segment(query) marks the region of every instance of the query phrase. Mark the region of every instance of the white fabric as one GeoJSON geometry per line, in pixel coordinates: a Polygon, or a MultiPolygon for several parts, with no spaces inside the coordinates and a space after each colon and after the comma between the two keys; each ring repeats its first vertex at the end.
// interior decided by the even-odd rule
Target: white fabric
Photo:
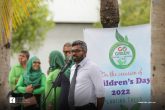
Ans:
{"type": "MultiPolygon", "coordinates": [[[[79,66],[78,71],[76,79],[75,92],[74,96],[75,100],[75,106],[81,106],[90,103],[95,103],[96,105],[97,97],[104,97],[105,93],[104,89],[103,82],[101,75],[101,70],[92,62],[89,59],[85,58],[77,65],[80,65],[80,68],[79,66]]],[[[72,78],[76,67],[75,67],[76,65],[73,65],[71,69],[70,83],[72,78]]]]}

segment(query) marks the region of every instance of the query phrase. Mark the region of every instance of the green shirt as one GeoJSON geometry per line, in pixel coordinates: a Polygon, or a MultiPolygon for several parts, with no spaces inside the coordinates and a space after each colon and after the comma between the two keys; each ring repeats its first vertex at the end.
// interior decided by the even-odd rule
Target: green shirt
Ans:
{"type": "MultiPolygon", "coordinates": [[[[45,90],[45,86],[46,78],[44,74],[41,76],[41,83],[40,87],[34,90],[33,93],[34,94],[43,94],[45,90]]],[[[16,86],[17,86],[17,91],[20,93],[26,93],[26,86],[24,85],[23,76],[21,76],[16,86]]]]}
{"type": "Polygon", "coordinates": [[[17,82],[22,74],[24,73],[25,69],[19,64],[18,64],[13,67],[12,68],[10,72],[9,73],[9,77],[8,78],[9,82],[9,86],[11,90],[14,90],[16,86],[17,82]]]}
{"type": "MultiPolygon", "coordinates": [[[[55,102],[57,106],[56,107],[57,109],[58,104],[57,102],[59,102],[59,98],[61,91],[61,87],[57,87],[55,91],[54,88],[50,93],[47,99],[46,104],[48,106],[50,104],[54,106],[55,102]],[[55,92],[56,94],[56,99],[55,99],[54,95],[55,97],[55,92]]],[[[60,69],[55,69],[54,71],[50,72],[47,78],[46,83],[46,90],[45,88],[46,92],[46,96],[47,95],[52,86],[52,82],[57,78],[58,74],[60,71],[60,69]]]]}

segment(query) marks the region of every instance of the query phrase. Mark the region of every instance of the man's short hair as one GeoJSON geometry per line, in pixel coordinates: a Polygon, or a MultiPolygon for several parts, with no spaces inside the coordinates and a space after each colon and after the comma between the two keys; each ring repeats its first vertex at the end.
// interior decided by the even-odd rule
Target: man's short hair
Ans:
{"type": "Polygon", "coordinates": [[[63,47],[71,47],[73,45],[69,42],[65,43],[63,47]]]}
{"type": "Polygon", "coordinates": [[[26,55],[26,56],[28,60],[30,56],[29,51],[25,50],[23,50],[19,53],[22,53],[26,55]]]}
{"type": "Polygon", "coordinates": [[[86,53],[87,51],[87,46],[85,42],[80,40],[77,40],[73,42],[72,45],[73,46],[79,45],[86,53]]]}

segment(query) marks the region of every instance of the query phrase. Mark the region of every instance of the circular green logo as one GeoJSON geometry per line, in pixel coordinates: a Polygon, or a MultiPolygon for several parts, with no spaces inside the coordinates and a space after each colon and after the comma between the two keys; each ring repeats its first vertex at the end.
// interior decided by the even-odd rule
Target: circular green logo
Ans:
{"type": "Polygon", "coordinates": [[[135,57],[135,50],[132,44],[128,42],[128,40],[127,35],[125,38],[121,36],[118,32],[117,30],[116,32],[116,37],[119,42],[115,43],[110,49],[109,53],[109,57],[112,64],[113,65],[116,67],[120,69],[124,69],[129,67],[134,61],[135,57]]]}

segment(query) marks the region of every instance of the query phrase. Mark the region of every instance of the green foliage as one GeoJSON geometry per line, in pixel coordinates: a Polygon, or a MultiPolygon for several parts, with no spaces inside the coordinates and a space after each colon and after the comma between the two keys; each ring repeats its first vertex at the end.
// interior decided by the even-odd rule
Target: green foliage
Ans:
{"type": "Polygon", "coordinates": [[[40,4],[39,8],[38,8],[32,13],[31,14],[27,19],[23,20],[23,23],[19,26],[18,27],[16,31],[13,31],[12,39],[12,43],[11,47],[12,49],[12,53],[16,53],[23,49],[29,50],[33,50],[39,48],[37,47],[41,46],[42,42],[45,38],[45,35],[49,29],[50,30],[53,26],[54,28],[54,22],[50,20],[48,20],[49,12],[47,5],[43,4],[42,5],[40,4]]]}
{"type": "Polygon", "coordinates": [[[120,9],[120,25],[123,26],[128,26],[132,25],[145,24],[150,22],[150,10],[151,0],[121,0],[120,9]]]}
{"type": "MultiPolygon", "coordinates": [[[[127,26],[134,25],[145,24],[150,22],[150,10],[151,0],[120,0],[121,3],[119,4],[120,22],[120,26],[127,26]]],[[[100,22],[98,22],[93,25],[96,28],[102,28],[102,26],[100,22]]]]}
{"type": "Polygon", "coordinates": [[[101,22],[97,22],[93,24],[93,27],[98,28],[103,28],[101,22]]]}

